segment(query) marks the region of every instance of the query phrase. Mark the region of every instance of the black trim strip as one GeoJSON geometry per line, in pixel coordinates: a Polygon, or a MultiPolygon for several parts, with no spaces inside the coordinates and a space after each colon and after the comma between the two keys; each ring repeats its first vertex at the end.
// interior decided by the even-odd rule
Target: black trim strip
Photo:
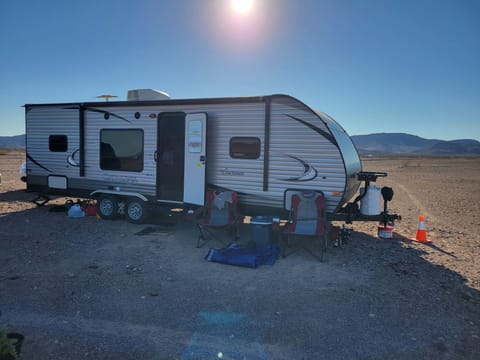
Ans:
{"type": "Polygon", "coordinates": [[[85,122],[84,108],[80,105],[79,112],[79,147],[80,163],[79,176],[84,178],[85,174],[85,122]]]}
{"type": "Polygon", "coordinates": [[[269,158],[270,136],[271,114],[271,100],[268,96],[265,99],[265,119],[264,142],[264,158],[263,181],[263,190],[264,192],[268,191],[269,167],[269,158]]]}
{"type": "MultiPolygon", "coordinates": [[[[26,156],[27,159],[31,161],[36,165],[45,170],[51,173],[52,171],[47,168],[46,167],[42,165],[33,158],[27,153],[26,156]]],[[[28,174],[27,177],[28,179],[28,174]]]]}
{"type": "Polygon", "coordinates": [[[338,148],[338,144],[335,139],[332,135],[319,128],[312,124],[288,114],[283,114],[286,116],[290,117],[290,118],[299,122],[303,124],[321,135],[338,148]]]}
{"type": "Polygon", "coordinates": [[[108,111],[97,109],[96,108],[84,107],[85,110],[99,113],[108,114],[108,115],[119,119],[125,121],[129,123],[131,123],[132,122],[125,118],[115,114],[108,111]]]}
{"type": "Polygon", "coordinates": [[[253,103],[251,102],[259,103],[265,101],[265,96],[247,96],[243,97],[234,97],[212,98],[175,99],[144,101],[117,101],[101,102],[69,103],[53,103],[31,104],[25,104],[24,107],[35,106],[75,106],[81,105],[85,107],[97,107],[140,106],[179,105],[198,105],[238,103],[253,103]]]}

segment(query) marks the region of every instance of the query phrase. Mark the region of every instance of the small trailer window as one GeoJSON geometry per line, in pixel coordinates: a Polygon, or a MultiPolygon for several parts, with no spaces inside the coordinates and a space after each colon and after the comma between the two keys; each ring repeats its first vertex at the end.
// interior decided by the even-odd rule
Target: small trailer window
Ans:
{"type": "Polygon", "coordinates": [[[234,137],[230,139],[230,155],[232,158],[245,159],[256,159],[260,157],[260,145],[261,143],[259,138],[253,137],[234,137]]]}
{"type": "Polygon", "coordinates": [[[128,171],[135,172],[141,172],[143,169],[143,130],[139,129],[103,129],[100,133],[100,168],[104,170],[128,171]]]}
{"type": "Polygon", "coordinates": [[[66,135],[50,135],[49,138],[49,150],[52,152],[66,152],[68,149],[68,139],[66,135]]]}

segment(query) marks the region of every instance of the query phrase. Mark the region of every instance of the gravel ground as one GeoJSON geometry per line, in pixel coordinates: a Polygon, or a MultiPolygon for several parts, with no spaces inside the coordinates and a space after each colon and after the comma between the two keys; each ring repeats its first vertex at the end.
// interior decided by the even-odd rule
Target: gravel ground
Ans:
{"type": "MultiPolygon", "coordinates": [[[[43,207],[37,207],[30,202],[34,195],[25,192],[17,174],[25,154],[12,153],[0,156],[0,295],[0,323],[8,323],[10,330],[25,334],[21,359],[391,359],[480,359],[480,193],[480,163],[477,158],[369,158],[364,160],[364,170],[388,171],[389,175],[376,183],[393,187],[396,192],[390,208],[404,217],[396,226],[393,239],[378,239],[374,223],[354,223],[351,238],[345,246],[328,248],[326,261],[321,263],[305,252],[298,252],[270,266],[250,269],[205,262],[204,257],[212,243],[203,248],[196,249],[197,230],[192,223],[175,218],[175,226],[161,222],[153,226],[156,231],[143,235],[136,234],[151,225],[135,225],[122,221],[106,221],[92,217],[73,219],[48,210],[54,205],[63,204],[65,199],[58,199],[43,207]],[[419,214],[425,215],[428,236],[433,242],[429,245],[412,242],[407,238],[414,236],[419,214]]],[[[249,228],[242,229],[242,239],[248,239],[249,228]]]]}

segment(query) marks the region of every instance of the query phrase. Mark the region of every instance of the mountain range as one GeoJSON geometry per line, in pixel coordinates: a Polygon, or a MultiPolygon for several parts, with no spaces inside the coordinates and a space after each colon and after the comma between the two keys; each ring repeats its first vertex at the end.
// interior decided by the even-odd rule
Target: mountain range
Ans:
{"type": "Polygon", "coordinates": [[[25,135],[18,135],[14,136],[0,136],[0,149],[24,149],[25,147],[25,135]]]}
{"type": "Polygon", "coordinates": [[[429,155],[433,156],[452,155],[480,155],[480,142],[472,139],[447,140],[427,139],[414,135],[402,133],[376,133],[365,135],[355,135],[351,137],[359,153],[363,155],[397,154],[412,155],[429,155]]]}
{"type": "MultiPolygon", "coordinates": [[[[351,137],[357,149],[361,155],[391,155],[395,154],[412,155],[448,156],[451,155],[480,155],[480,142],[472,139],[463,139],[447,141],[446,140],[428,139],[413,135],[404,133],[376,133],[365,135],[353,135],[351,137]]],[[[21,149],[25,148],[25,135],[18,135],[16,136],[0,136],[0,148],[13,149],[21,149]]]]}

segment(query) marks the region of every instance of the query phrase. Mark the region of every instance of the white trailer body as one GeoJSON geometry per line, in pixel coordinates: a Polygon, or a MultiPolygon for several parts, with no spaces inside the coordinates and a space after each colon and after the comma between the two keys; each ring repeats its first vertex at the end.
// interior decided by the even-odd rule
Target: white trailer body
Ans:
{"type": "Polygon", "coordinates": [[[102,194],[140,199],[145,202],[178,205],[202,205],[206,188],[221,188],[238,192],[240,206],[246,214],[278,214],[282,212],[286,188],[323,190],[327,199],[327,212],[335,213],[352,198],[360,184],[356,176],[361,170],[361,163],[357,152],[349,136],[341,126],[327,115],[313,110],[300,101],[288,95],[270,95],[256,97],[104,102],[52,104],[26,104],[27,190],[47,194],[92,197],[102,194]]]}

